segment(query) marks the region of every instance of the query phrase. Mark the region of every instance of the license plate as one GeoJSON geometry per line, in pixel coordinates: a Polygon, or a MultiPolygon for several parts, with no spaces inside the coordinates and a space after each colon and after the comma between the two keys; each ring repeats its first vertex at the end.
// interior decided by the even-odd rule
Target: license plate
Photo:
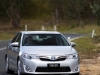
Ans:
{"type": "Polygon", "coordinates": [[[54,64],[50,63],[49,65],[48,63],[48,67],[52,68],[53,67],[60,67],[60,64],[54,64]]]}

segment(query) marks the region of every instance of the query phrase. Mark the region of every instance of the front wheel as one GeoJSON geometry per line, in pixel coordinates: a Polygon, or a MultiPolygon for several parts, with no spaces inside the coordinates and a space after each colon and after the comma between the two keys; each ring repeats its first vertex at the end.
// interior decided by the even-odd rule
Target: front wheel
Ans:
{"type": "Polygon", "coordinates": [[[17,68],[18,70],[17,71],[18,75],[21,75],[21,71],[20,60],[18,60],[17,68]]]}
{"type": "Polygon", "coordinates": [[[15,72],[9,69],[8,57],[6,57],[5,62],[6,69],[6,73],[11,74],[13,74],[15,72]]]}

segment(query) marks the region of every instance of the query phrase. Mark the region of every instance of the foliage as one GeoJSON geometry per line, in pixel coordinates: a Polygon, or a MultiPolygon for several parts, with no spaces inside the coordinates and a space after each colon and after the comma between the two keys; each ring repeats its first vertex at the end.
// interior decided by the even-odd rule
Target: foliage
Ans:
{"type": "Polygon", "coordinates": [[[0,32],[1,33],[0,36],[1,36],[0,39],[1,40],[7,40],[11,39],[16,35],[14,34],[9,33],[1,31],[0,32]]]}
{"type": "Polygon", "coordinates": [[[81,26],[85,24],[84,21],[85,20],[90,20],[94,22],[95,18],[97,21],[99,25],[99,20],[100,20],[99,18],[100,14],[99,16],[100,10],[100,0],[1,0],[0,5],[0,18],[7,18],[7,14],[9,16],[6,12],[8,8],[9,10],[11,7],[12,5],[13,7],[14,2],[11,6],[10,1],[16,1],[15,3],[15,5],[17,1],[17,5],[19,3],[20,5],[19,10],[20,8],[20,13],[19,13],[21,17],[21,19],[45,19],[46,21],[49,20],[52,22],[52,20],[55,22],[57,18],[60,23],[63,19],[64,22],[66,22],[66,20],[70,20],[74,19],[76,20],[76,24],[78,25],[82,25],[81,26]],[[4,8],[7,7],[7,9],[4,8]],[[56,11],[57,9],[57,13],[56,11]]]}
{"type": "Polygon", "coordinates": [[[4,0],[3,3],[4,5],[3,6],[8,17],[10,18],[11,22],[10,24],[14,26],[12,27],[19,28],[20,26],[20,6],[22,2],[22,0],[4,0]]]}
{"type": "Polygon", "coordinates": [[[100,5],[96,4],[92,5],[89,6],[93,9],[92,10],[93,14],[96,16],[98,25],[100,25],[100,5]]]}
{"type": "MultiPolygon", "coordinates": [[[[80,17],[84,18],[84,17],[88,18],[85,16],[89,16],[89,13],[93,11],[90,11],[89,2],[90,1],[84,0],[75,0],[77,1],[71,0],[23,0],[22,4],[21,5],[21,16],[24,17],[29,17],[33,18],[31,17],[35,18],[33,17],[38,17],[42,15],[47,16],[47,15],[51,16],[51,12],[53,12],[55,15],[55,9],[58,9],[59,18],[75,18],[75,20],[80,13],[80,17]]],[[[9,1],[5,0],[2,0],[1,4],[0,2],[0,8],[2,8],[4,10],[3,3],[4,1],[6,4],[6,6],[9,6],[9,2],[10,0],[9,1]]],[[[4,14],[5,11],[4,11],[0,13],[4,14]]]]}
{"type": "Polygon", "coordinates": [[[49,13],[49,5],[48,0],[24,0],[21,7],[21,16],[25,18],[40,18],[42,16],[43,17],[48,15],[49,13]]]}

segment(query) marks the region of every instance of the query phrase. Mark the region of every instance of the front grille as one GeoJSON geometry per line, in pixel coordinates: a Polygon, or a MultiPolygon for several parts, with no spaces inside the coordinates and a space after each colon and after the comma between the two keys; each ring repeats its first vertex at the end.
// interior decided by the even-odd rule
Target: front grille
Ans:
{"type": "Polygon", "coordinates": [[[57,68],[53,67],[52,68],[46,67],[37,67],[36,72],[70,72],[71,71],[69,67],[61,67],[57,68]]]}
{"type": "Polygon", "coordinates": [[[64,58],[53,60],[42,58],[39,59],[42,61],[63,61],[67,58],[64,58]]]}
{"type": "Polygon", "coordinates": [[[43,61],[64,61],[66,58],[66,56],[59,56],[61,57],[56,58],[58,59],[52,60],[51,59],[46,57],[47,58],[44,58],[40,57],[40,60],[43,61]]]}

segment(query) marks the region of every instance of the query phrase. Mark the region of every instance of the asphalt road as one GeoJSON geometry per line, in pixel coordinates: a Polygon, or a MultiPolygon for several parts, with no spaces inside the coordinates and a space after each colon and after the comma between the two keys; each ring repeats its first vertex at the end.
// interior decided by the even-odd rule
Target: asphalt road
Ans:
{"type": "MultiPolygon", "coordinates": [[[[6,74],[5,69],[5,58],[4,60],[6,48],[7,44],[11,41],[10,40],[6,40],[4,41],[0,41],[0,75],[12,75],[10,74],[6,74]]],[[[64,34],[65,37],[68,38],[66,37],[71,37],[71,39],[72,39],[83,36],[85,35],[81,34],[64,34]]]]}

